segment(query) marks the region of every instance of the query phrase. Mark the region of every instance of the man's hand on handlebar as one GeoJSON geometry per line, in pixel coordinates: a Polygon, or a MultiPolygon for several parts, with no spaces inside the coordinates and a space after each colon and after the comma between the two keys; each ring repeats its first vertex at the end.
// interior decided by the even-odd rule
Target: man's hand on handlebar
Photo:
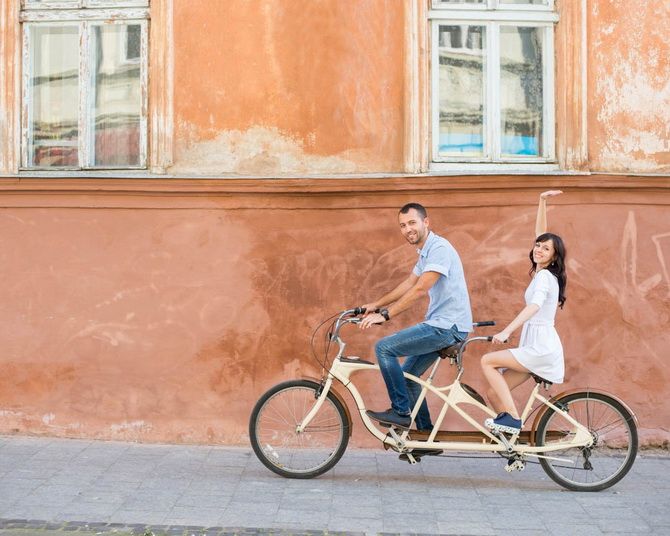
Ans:
{"type": "Polygon", "coordinates": [[[374,313],[378,306],[374,303],[368,303],[363,305],[356,308],[357,310],[361,310],[360,315],[367,316],[374,313]]]}
{"type": "Polygon", "coordinates": [[[368,309],[368,312],[358,325],[359,329],[367,329],[376,324],[381,324],[386,321],[385,317],[381,313],[372,312],[373,310],[368,309]]]}

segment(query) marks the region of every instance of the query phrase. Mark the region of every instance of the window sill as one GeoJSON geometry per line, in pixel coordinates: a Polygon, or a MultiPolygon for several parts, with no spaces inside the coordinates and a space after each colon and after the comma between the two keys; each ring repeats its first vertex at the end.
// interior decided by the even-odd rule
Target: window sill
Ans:
{"type": "Polygon", "coordinates": [[[558,164],[554,163],[481,163],[459,162],[432,162],[429,167],[430,174],[451,175],[525,175],[562,174],[574,174],[570,172],[562,172],[558,164]]]}

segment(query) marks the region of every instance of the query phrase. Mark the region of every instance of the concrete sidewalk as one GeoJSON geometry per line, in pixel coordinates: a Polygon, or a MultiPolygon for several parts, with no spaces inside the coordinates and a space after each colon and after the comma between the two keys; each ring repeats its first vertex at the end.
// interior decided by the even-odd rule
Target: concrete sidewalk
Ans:
{"type": "Polygon", "coordinates": [[[538,465],[530,464],[523,473],[506,474],[503,459],[425,458],[414,467],[399,460],[396,454],[380,450],[349,450],[333,470],[313,480],[292,480],[276,476],[260,464],[250,449],[207,446],[157,445],[43,438],[0,437],[0,534],[12,536],[72,532],[87,534],[106,532],[189,534],[248,534],[397,533],[498,535],[515,534],[589,535],[646,533],[670,535],[670,456],[642,453],[625,479],[611,489],[597,493],[566,492],[547,477],[538,465]]]}

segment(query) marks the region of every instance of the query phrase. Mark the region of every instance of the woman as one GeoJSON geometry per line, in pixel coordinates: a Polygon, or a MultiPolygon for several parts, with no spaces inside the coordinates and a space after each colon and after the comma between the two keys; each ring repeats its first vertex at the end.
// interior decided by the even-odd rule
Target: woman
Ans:
{"type": "Polygon", "coordinates": [[[548,191],[541,194],[537,214],[535,244],[529,255],[531,262],[530,274],[534,276],[525,293],[526,306],[504,330],[493,336],[493,344],[504,344],[514,331],[523,325],[519,347],[485,354],[481,362],[482,369],[490,387],[487,394],[492,406],[499,414],[495,419],[486,419],[485,426],[496,432],[518,433],[523,426],[510,391],[526,381],[532,373],[554,383],[562,383],[564,375],[564,362],[562,345],[554,326],[554,318],[558,306],[563,307],[566,299],[565,248],[560,237],[546,231],[546,198],[563,193],[559,191],[548,191]]]}

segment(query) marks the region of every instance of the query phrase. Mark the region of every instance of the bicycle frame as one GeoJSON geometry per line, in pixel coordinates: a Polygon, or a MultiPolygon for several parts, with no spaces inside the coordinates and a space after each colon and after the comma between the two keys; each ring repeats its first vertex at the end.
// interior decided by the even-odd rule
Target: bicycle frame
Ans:
{"type": "Polygon", "coordinates": [[[345,317],[354,311],[344,311],[337,320],[331,338],[338,343],[339,349],[327,373],[323,387],[314,405],[295,430],[299,433],[303,432],[318,412],[332,387],[334,380],[339,381],[352,395],[361,418],[367,430],[384,444],[400,453],[416,449],[436,449],[454,451],[496,452],[550,458],[542,454],[578,447],[590,447],[593,442],[593,437],[587,428],[574,419],[566,412],[539,393],[540,387],[539,382],[532,391],[521,415],[521,419],[525,422],[536,402],[554,410],[574,427],[574,436],[569,440],[542,446],[538,446],[519,442],[519,434],[512,435],[509,439],[502,435],[495,435],[476,420],[461,406],[467,404],[472,405],[492,417],[497,416],[494,411],[471,396],[462,386],[460,379],[463,373],[462,353],[467,344],[479,340],[490,340],[485,337],[474,337],[465,341],[461,347],[456,362],[459,372],[454,382],[444,387],[433,386],[433,380],[442,359],[437,358],[426,380],[407,373],[404,376],[422,386],[422,390],[411,414],[413,421],[421,404],[429,392],[442,401],[442,406],[433,428],[427,439],[410,439],[410,430],[398,431],[391,427],[388,432],[382,432],[366,414],[366,407],[362,396],[350,377],[355,373],[364,370],[379,370],[378,365],[364,361],[342,361],[346,345],[339,335],[340,330],[346,323],[357,323],[358,319],[345,317]],[[441,425],[447,415],[450,408],[482,435],[482,442],[473,442],[436,440],[441,425]]]}

